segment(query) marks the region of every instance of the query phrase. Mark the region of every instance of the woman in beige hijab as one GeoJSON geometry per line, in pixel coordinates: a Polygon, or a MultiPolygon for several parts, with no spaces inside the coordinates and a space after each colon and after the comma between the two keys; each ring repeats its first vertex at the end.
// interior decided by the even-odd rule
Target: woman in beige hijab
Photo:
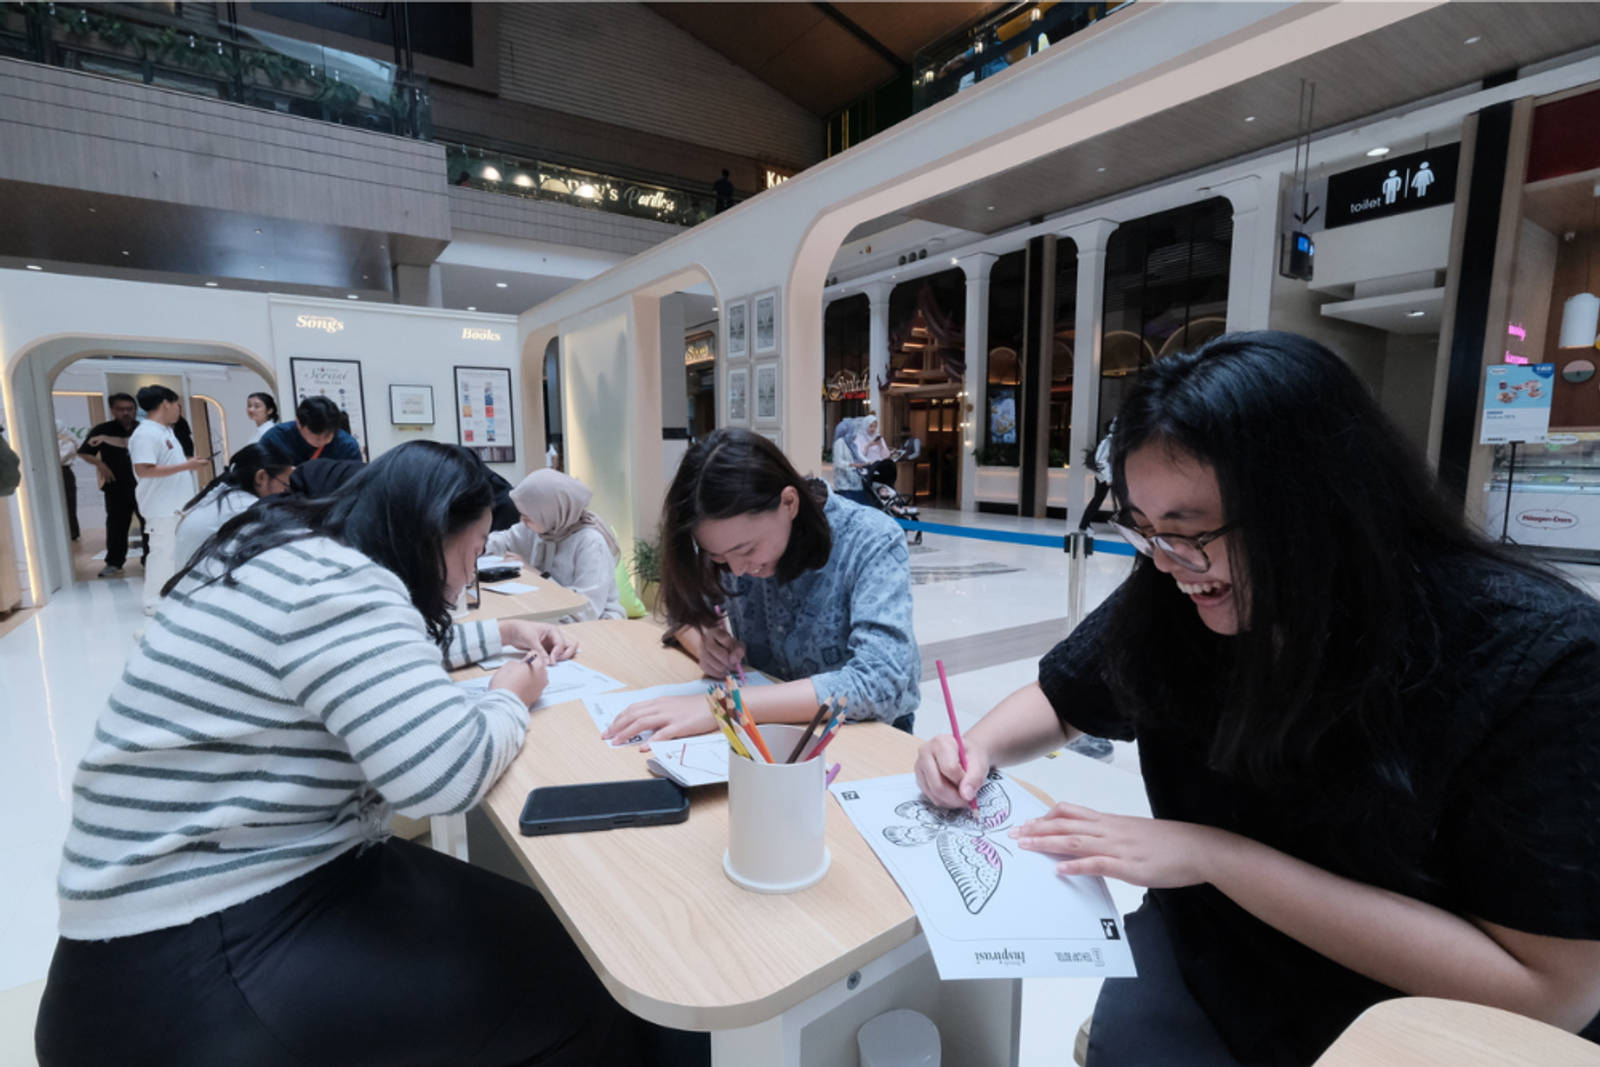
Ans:
{"type": "Polygon", "coordinates": [[[509,494],[521,516],[521,525],[490,534],[485,551],[491,554],[512,553],[549,578],[590,598],[589,608],[579,614],[584,618],[624,618],[615,580],[615,569],[621,554],[618,545],[606,523],[586,508],[593,493],[580,482],[557,470],[546,468],[529,473],[509,494]]]}

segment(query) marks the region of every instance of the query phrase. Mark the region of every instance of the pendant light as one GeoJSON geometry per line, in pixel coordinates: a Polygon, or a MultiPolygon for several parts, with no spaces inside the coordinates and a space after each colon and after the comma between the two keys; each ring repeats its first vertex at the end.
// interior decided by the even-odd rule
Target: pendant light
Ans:
{"type": "MultiPolygon", "coordinates": [[[[1595,295],[1593,281],[1593,242],[1600,239],[1600,209],[1596,210],[1596,225],[1588,235],[1590,249],[1587,258],[1586,290],[1570,297],[1564,302],[1558,345],[1559,349],[1586,348],[1597,344],[1597,336],[1600,332],[1600,296],[1595,295]]],[[[1600,183],[1593,188],[1594,197],[1600,198],[1600,183]]]]}

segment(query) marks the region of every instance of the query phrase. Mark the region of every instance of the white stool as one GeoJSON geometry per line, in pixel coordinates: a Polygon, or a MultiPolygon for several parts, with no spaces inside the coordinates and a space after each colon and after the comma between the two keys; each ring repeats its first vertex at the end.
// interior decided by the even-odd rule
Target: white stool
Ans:
{"type": "Polygon", "coordinates": [[[861,1067],[939,1067],[941,1054],[939,1033],[933,1022],[926,1016],[916,1011],[901,1009],[883,1013],[868,1021],[858,1030],[857,1039],[861,1067]]]}

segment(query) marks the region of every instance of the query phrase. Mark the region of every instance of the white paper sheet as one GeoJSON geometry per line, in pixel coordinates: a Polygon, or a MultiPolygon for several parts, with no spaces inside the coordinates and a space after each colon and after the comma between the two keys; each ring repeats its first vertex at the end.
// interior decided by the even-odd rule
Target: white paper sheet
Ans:
{"type": "Polygon", "coordinates": [[[674,780],[687,787],[724,783],[728,780],[728,762],[731,748],[720,730],[716,733],[669,740],[652,745],[647,767],[654,773],[674,780]]]}
{"type": "Polygon", "coordinates": [[[1006,834],[1010,828],[1048,810],[1036,797],[996,771],[978,793],[979,811],[942,809],[923,798],[911,774],[833,784],[831,791],[912,903],[930,945],[941,979],[1048,977],[1127,977],[1136,974],[1121,920],[1103,878],[1056,875],[1057,858],[1022,850],[1006,834]]]}
{"type": "MultiPolygon", "coordinates": [[[[712,684],[708,679],[690,682],[658,686],[646,689],[607,693],[603,695],[585,697],[585,704],[602,736],[617,716],[629,706],[656,697],[686,695],[703,696],[712,684]]],[[[610,742],[612,747],[639,744],[647,741],[653,732],[646,730],[629,738],[610,742]]],[[[747,688],[772,684],[770,680],[755,672],[749,672],[747,688]]]]}
{"type": "Polygon", "coordinates": [[[483,590],[507,595],[514,595],[536,591],[537,587],[519,582],[512,581],[499,583],[495,585],[485,585],[481,587],[483,590]]]}
{"type": "MultiPolygon", "coordinates": [[[[549,667],[547,687],[531,710],[536,710],[621,688],[624,683],[573,660],[565,660],[549,667]]],[[[488,688],[491,676],[485,675],[456,683],[461,687],[473,690],[484,690],[488,688]]]]}
{"type": "Polygon", "coordinates": [[[481,569],[509,564],[517,562],[506,556],[502,555],[487,554],[478,557],[476,563],[476,568],[481,569]]]}

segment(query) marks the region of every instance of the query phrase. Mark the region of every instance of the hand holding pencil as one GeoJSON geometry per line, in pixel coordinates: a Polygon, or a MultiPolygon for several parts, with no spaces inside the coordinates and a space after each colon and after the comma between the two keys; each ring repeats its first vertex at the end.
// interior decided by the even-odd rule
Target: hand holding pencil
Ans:
{"type": "Polygon", "coordinates": [[[967,806],[976,809],[976,796],[990,768],[989,756],[979,747],[966,745],[961,734],[942,661],[936,661],[951,726],[951,734],[937,737],[923,745],[918,754],[915,766],[915,775],[920,789],[931,800],[947,808],[967,806]]]}

